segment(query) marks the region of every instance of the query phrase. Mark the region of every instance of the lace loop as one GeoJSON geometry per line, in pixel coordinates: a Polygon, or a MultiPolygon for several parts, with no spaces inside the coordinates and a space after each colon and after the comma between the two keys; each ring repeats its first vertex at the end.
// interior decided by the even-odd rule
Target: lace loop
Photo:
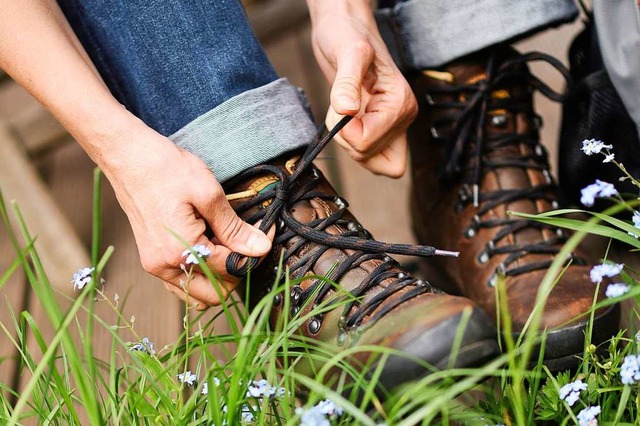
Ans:
{"type": "MultiPolygon", "coordinates": [[[[278,180],[257,195],[237,205],[236,212],[242,213],[260,205],[260,209],[248,217],[246,222],[255,223],[261,219],[260,229],[266,233],[275,223],[279,224],[277,235],[273,241],[274,247],[289,242],[285,254],[285,261],[315,242],[314,248],[298,255],[299,259],[289,265],[292,278],[305,277],[324,253],[331,248],[353,251],[331,270],[327,278],[336,282],[350,270],[369,260],[376,259],[381,262],[367,278],[347,294],[337,297],[328,304],[345,303],[344,297],[348,297],[344,311],[345,327],[356,326],[364,317],[391,296],[409,285],[417,287],[403,296],[402,300],[406,300],[433,289],[422,281],[409,277],[398,278],[394,284],[379,288],[372,301],[363,304],[360,299],[366,292],[397,273],[387,273],[389,269],[397,267],[397,263],[384,254],[388,253],[426,257],[437,255],[457,256],[457,253],[438,250],[430,246],[385,243],[371,239],[367,231],[355,222],[343,219],[347,204],[341,197],[313,190],[321,177],[312,167],[313,160],[327,144],[352,118],[346,116],[321,139],[320,133],[298,161],[290,175],[278,166],[263,165],[249,169],[231,180],[228,184],[232,186],[237,182],[243,182],[257,176],[272,175],[278,180]],[[313,199],[335,202],[337,209],[324,218],[302,223],[295,219],[290,209],[295,203],[313,199]],[[337,235],[328,234],[325,229],[334,224],[344,231],[337,235]],[[299,178],[311,168],[311,173],[304,179],[299,178]],[[360,308],[349,314],[356,303],[360,308]]],[[[294,314],[315,294],[314,305],[318,305],[333,288],[325,280],[316,280],[304,290],[298,289],[292,299],[292,310],[294,314]]],[[[243,277],[259,263],[259,258],[247,257],[235,252],[226,258],[226,269],[232,276],[243,277]]],[[[322,317],[314,317],[314,324],[309,326],[311,333],[318,328],[322,317]]],[[[402,302],[394,301],[389,303],[394,306],[402,302]]]]}
{"type": "MultiPolygon", "coordinates": [[[[524,245],[499,244],[504,238],[527,228],[555,228],[525,219],[483,219],[485,215],[498,206],[521,200],[541,200],[554,203],[556,187],[548,171],[547,154],[531,131],[525,134],[504,131],[508,125],[507,112],[515,114],[523,113],[530,117],[538,118],[530,103],[520,97],[498,96],[507,87],[519,85],[530,91],[537,90],[553,101],[561,102],[566,98],[566,94],[555,91],[538,78],[523,70],[527,63],[539,61],[548,63],[560,73],[566,82],[567,89],[571,91],[572,81],[568,69],[558,60],[546,54],[535,52],[511,57],[497,65],[501,50],[496,49],[489,59],[481,78],[471,83],[433,87],[427,90],[426,96],[430,108],[436,108],[442,111],[440,118],[435,121],[432,127],[438,135],[441,127],[451,126],[450,134],[434,139],[443,143],[448,160],[439,177],[445,182],[463,176],[463,185],[458,198],[457,207],[459,211],[471,203],[477,210],[472,223],[466,228],[465,236],[472,239],[481,228],[501,228],[490,242],[491,246],[477,256],[481,263],[486,263],[494,255],[508,255],[501,264],[505,274],[511,276],[549,267],[551,261],[535,262],[525,266],[511,267],[526,254],[558,254],[560,245],[567,239],[561,234],[554,238],[524,245]],[[500,168],[516,168],[537,170],[545,176],[546,183],[518,189],[479,190],[484,171],[500,168]],[[531,148],[531,153],[507,154],[493,159],[490,154],[496,150],[518,144],[525,144],[531,148]],[[495,134],[486,134],[487,117],[492,117],[490,123],[503,130],[495,134]],[[494,120],[497,114],[502,118],[494,120]]],[[[537,132],[537,126],[532,122],[533,132],[537,132]]]]}

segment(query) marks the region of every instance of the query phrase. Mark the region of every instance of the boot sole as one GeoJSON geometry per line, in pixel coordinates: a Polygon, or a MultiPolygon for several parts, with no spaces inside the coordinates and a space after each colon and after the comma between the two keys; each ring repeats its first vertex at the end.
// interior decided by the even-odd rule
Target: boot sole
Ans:
{"type": "MultiPolygon", "coordinates": [[[[553,330],[547,332],[543,364],[553,372],[576,369],[579,365],[584,352],[585,336],[589,322],[587,319],[576,324],[553,330]]],[[[621,313],[620,304],[615,304],[594,317],[591,343],[597,347],[619,332],[619,328],[621,313]]],[[[540,352],[539,344],[534,350],[530,367],[536,366],[540,352]]],[[[514,340],[520,337],[520,333],[513,333],[514,340]]]]}
{"type": "MultiPolygon", "coordinates": [[[[543,362],[552,372],[575,369],[579,364],[584,351],[584,339],[588,324],[588,319],[569,326],[548,331],[543,362]]],[[[611,306],[603,312],[595,316],[591,343],[597,346],[611,338],[619,331],[620,317],[620,304],[611,306]]],[[[440,269],[435,267],[426,260],[419,263],[420,273],[429,281],[433,280],[439,288],[452,295],[465,296],[458,288],[448,285],[450,279],[440,269]]],[[[540,345],[535,347],[529,367],[535,367],[539,355],[540,345]]],[[[514,341],[519,338],[520,333],[512,333],[514,341]]]]}
{"type": "Polygon", "coordinates": [[[458,349],[453,360],[452,358],[451,347],[456,338],[463,314],[457,315],[444,321],[436,327],[413,339],[410,345],[402,349],[406,353],[431,365],[431,369],[413,361],[408,356],[393,355],[388,358],[380,379],[380,384],[386,389],[391,389],[405,382],[421,379],[438,370],[445,370],[451,368],[470,368],[479,367],[498,356],[501,352],[497,342],[495,327],[485,313],[479,308],[475,308],[468,320],[458,349]]]}

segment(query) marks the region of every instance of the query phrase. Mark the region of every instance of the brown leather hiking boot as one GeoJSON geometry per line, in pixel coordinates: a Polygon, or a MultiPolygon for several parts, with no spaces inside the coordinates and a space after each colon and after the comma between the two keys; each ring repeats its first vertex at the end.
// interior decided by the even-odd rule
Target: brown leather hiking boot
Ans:
{"type": "MultiPolygon", "coordinates": [[[[550,174],[546,150],[539,142],[539,118],[534,112],[532,94],[534,87],[556,102],[563,98],[528,72],[527,61],[538,60],[549,62],[567,77],[568,73],[558,61],[545,55],[536,53],[521,55],[509,48],[496,48],[489,54],[484,52],[437,70],[428,70],[407,76],[418,99],[420,112],[409,132],[413,177],[412,212],[418,240],[460,251],[460,259],[433,258],[425,262],[426,269],[442,283],[455,283],[449,291],[469,297],[484,309],[496,321],[497,314],[495,285],[500,276],[504,276],[513,330],[517,336],[530,316],[542,278],[570,234],[566,231],[509,215],[508,211],[536,214],[558,208],[558,189],[550,174]]],[[[581,248],[571,255],[569,266],[552,292],[545,307],[541,327],[548,330],[544,361],[550,368],[567,368],[578,362],[574,355],[582,353],[586,326],[596,287],[589,279],[589,257],[581,248]]],[[[597,311],[592,342],[598,344],[617,332],[619,324],[618,305],[597,311]]]]}
{"type": "MultiPolygon", "coordinates": [[[[268,230],[275,223],[277,231],[272,250],[258,266],[250,259],[253,268],[250,275],[250,304],[252,308],[276,286],[282,286],[285,282],[275,283],[280,257],[292,280],[306,276],[310,277],[288,289],[290,308],[285,311],[284,293],[276,294],[270,320],[274,328],[285,316],[301,318],[317,306],[324,304],[326,312],[309,317],[297,331],[300,337],[321,343],[324,350],[337,353],[360,345],[378,345],[399,350],[414,358],[391,356],[385,365],[380,382],[386,389],[430,373],[424,362],[441,369],[450,366],[475,366],[499,354],[494,326],[484,312],[467,299],[444,294],[432,287],[430,283],[417,279],[407,272],[384,252],[424,255],[440,254],[432,247],[388,244],[375,241],[347,210],[347,204],[310,162],[339,129],[334,129],[327,137],[311,146],[303,155],[277,159],[269,164],[251,168],[225,185],[225,190],[233,207],[242,218],[252,224],[262,219],[261,229],[268,230]],[[451,359],[452,346],[460,330],[462,338],[455,360],[451,359]],[[324,275],[337,284],[338,288],[315,278],[324,275]],[[458,330],[463,318],[467,319],[465,328],[458,330]]],[[[239,267],[240,256],[234,254],[227,259],[227,270],[239,276],[245,275],[247,266],[239,267]]],[[[353,358],[354,365],[366,363],[371,354],[364,351],[353,358]]],[[[300,366],[306,374],[313,374],[311,366],[300,366]]]]}

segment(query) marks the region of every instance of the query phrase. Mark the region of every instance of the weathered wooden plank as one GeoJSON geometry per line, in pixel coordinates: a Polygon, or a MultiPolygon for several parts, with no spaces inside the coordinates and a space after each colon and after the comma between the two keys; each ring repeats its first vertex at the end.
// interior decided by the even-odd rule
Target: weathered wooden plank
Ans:
{"type": "Polygon", "coordinates": [[[21,147],[21,143],[6,126],[0,126],[0,188],[6,200],[15,200],[22,210],[26,224],[37,239],[35,245],[39,252],[43,263],[49,272],[49,277],[54,287],[67,290],[70,278],[79,265],[88,265],[89,261],[86,250],[75,235],[73,228],[65,217],[52,197],[49,190],[42,181],[21,147]]]}
{"type": "MultiPolygon", "coordinates": [[[[17,269],[6,283],[0,289],[0,322],[9,330],[9,336],[0,331],[0,383],[11,386],[15,384],[16,374],[18,366],[17,356],[18,352],[11,342],[12,339],[16,341],[16,334],[11,313],[12,309],[18,316],[25,304],[27,298],[25,280],[24,275],[21,269],[17,269]]],[[[8,235],[4,226],[0,224],[0,276],[4,276],[11,264],[17,256],[9,240],[8,235]]],[[[10,397],[6,392],[4,397],[10,397]]]]}
{"type": "MultiPolygon", "coordinates": [[[[106,281],[104,291],[111,300],[117,292],[122,300],[128,295],[125,310],[125,318],[129,319],[133,315],[137,318],[135,330],[141,335],[149,337],[159,347],[175,340],[182,325],[181,305],[177,298],[165,290],[160,280],[146,273],[141,266],[136,244],[126,216],[120,207],[108,181],[104,179],[102,203],[103,222],[102,231],[103,249],[110,245],[114,247],[115,251],[105,271],[104,277],[106,281]]],[[[52,193],[65,215],[70,218],[76,233],[86,245],[91,241],[92,177],[94,165],[78,145],[74,144],[57,150],[50,157],[48,165],[50,169],[47,178],[52,193]],[[69,168],[68,164],[74,164],[73,168],[69,168]]],[[[108,353],[110,340],[103,329],[95,340],[96,354],[102,357],[108,353]]],[[[97,314],[115,324],[115,315],[107,303],[97,305],[97,314]]]]}
{"type": "Polygon", "coordinates": [[[247,13],[251,24],[257,36],[264,44],[274,39],[287,34],[288,30],[295,28],[308,19],[308,9],[304,0],[271,0],[267,1],[256,1],[248,2],[247,7],[247,13]]]}
{"type": "Polygon", "coordinates": [[[6,82],[0,85],[0,123],[4,123],[14,130],[30,156],[39,156],[70,140],[64,137],[68,134],[46,109],[18,85],[12,82],[6,82]]]}
{"type": "MultiPolygon", "coordinates": [[[[104,274],[105,284],[103,291],[112,302],[116,293],[120,296],[119,306],[128,321],[132,316],[136,317],[134,332],[124,329],[119,332],[124,341],[136,341],[138,337],[148,336],[155,344],[157,350],[175,341],[180,332],[182,324],[182,315],[179,301],[164,289],[160,282],[142,269],[133,235],[125,215],[120,208],[110,185],[105,181],[103,188],[103,224],[102,231],[103,249],[112,244],[115,250],[104,274]]],[[[69,144],[57,150],[42,160],[40,168],[44,173],[52,195],[64,215],[70,219],[74,232],[85,246],[90,245],[92,222],[92,178],[94,165],[77,144],[69,144]]],[[[93,355],[99,360],[108,361],[112,342],[110,331],[96,324],[93,341],[93,355]]],[[[30,309],[36,320],[42,326],[45,339],[50,339],[54,332],[36,297],[30,294],[30,309]]],[[[108,303],[100,302],[95,305],[96,315],[108,324],[114,325],[118,322],[116,313],[108,303]]],[[[28,346],[33,353],[41,355],[31,338],[28,346]]],[[[86,315],[80,313],[78,322],[84,327],[87,323],[86,315]]],[[[20,389],[27,383],[30,375],[26,374],[20,379],[20,389]]],[[[58,300],[64,307],[69,304],[63,297],[58,300]]],[[[75,323],[72,327],[76,336],[75,323]]],[[[66,286],[70,288],[71,284],[67,282],[66,286]]]]}

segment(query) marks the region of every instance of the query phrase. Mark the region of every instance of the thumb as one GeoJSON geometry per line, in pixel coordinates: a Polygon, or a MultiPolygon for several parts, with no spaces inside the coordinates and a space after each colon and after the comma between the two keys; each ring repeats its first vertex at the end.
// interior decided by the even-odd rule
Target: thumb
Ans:
{"type": "Polygon", "coordinates": [[[200,213],[209,224],[213,232],[216,239],[224,246],[231,250],[246,256],[256,257],[260,257],[268,253],[271,248],[271,240],[260,230],[247,223],[237,216],[226,199],[223,193],[222,197],[217,198],[217,202],[214,208],[198,209],[200,213]]]}
{"type": "Polygon", "coordinates": [[[331,91],[331,105],[338,114],[345,115],[355,115],[361,110],[361,97],[363,80],[370,66],[373,59],[373,50],[369,44],[363,42],[359,42],[348,48],[343,49],[336,61],[336,74],[331,91]]]}

